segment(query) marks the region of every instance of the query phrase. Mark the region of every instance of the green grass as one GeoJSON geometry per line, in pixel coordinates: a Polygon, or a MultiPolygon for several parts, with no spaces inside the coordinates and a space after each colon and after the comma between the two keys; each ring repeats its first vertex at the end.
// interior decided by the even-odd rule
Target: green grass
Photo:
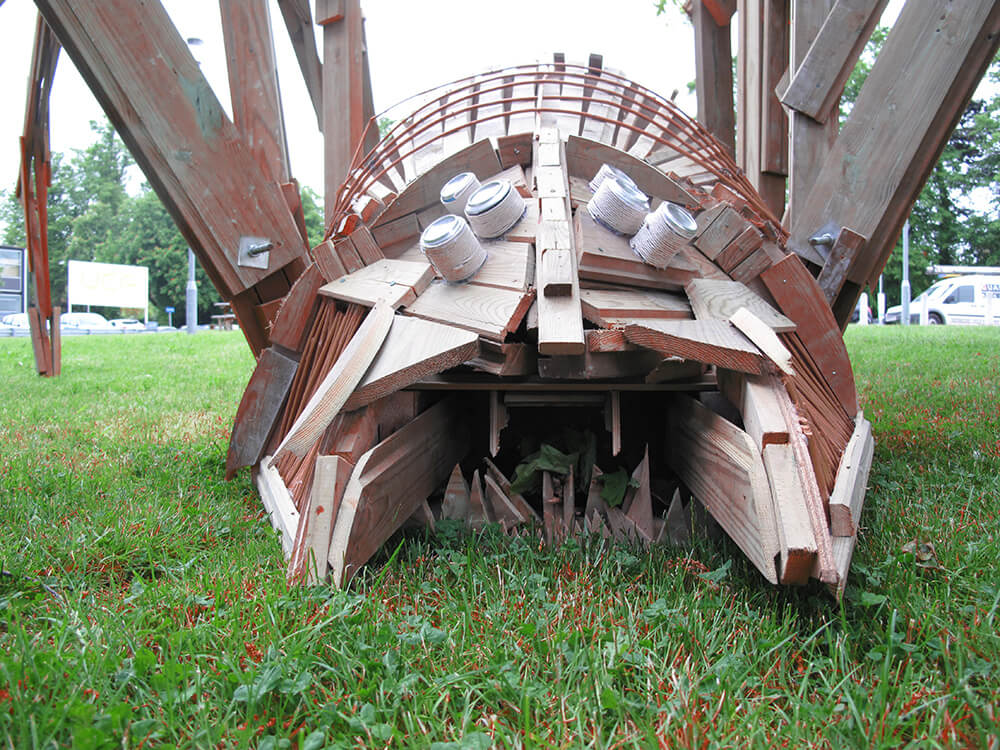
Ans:
{"type": "Polygon", "coordinates": [[[61,378],[36,378],[27,340],[0,340],[0,733],[5,747],[237,747],[490,747],[702,747],[711,746],[870,747],[996,746],[998,727],[1000,463],[1000,330],[871,328],[852,328],[847,335],[865,411],[874,424],[877,446],[859,546],[844,604],[838,606],[820,589],[778,590],[766,584],[731,544],[699,540],[691,550],[641,550],[591,541],[549,550],[489,533],[471,539],[446,526],[436,539],[410,538],[394,549],[393,559],[364,571],[350,592],[286,587],[279,547],[244,470],[231,484],[222,480],[229,426],[253,361],[239,334],[66,338],[61,378]],[[934,545],[935,559],[921,561],[903,547],[912,540],[934,545]]]}

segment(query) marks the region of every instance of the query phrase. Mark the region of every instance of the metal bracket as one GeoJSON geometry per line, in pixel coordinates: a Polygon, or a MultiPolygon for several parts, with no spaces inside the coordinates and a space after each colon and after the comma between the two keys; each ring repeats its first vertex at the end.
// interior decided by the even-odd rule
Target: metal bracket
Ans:
{"type": "Polygon", "coordinates": [[[274,244],[270,239],[250,236],[244,236],[240,238],[237,263],[242,267],[267,269],[269,265],[269,251],[274,248],[274,244]]]}

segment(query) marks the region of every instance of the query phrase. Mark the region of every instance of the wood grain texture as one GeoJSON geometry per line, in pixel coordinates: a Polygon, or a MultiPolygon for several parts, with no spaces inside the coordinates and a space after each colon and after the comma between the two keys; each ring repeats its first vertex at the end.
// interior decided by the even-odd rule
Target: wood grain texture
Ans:
{"type": "MultiPolygon", "coordinates": [[[[718,3],[699,0],[691,5],[691,16],[695,37],[696,91],[698,105],[697,120],[724,145],[730,156],[735,157],[735,111],[733,97],[733,75],[730,18],[723,20],[712,11],[718,3]]],[[[735,12],[735,1],[732,5],[735,12]]]]}
{"type": "Polygon", "coordinates": [[[798,335],[804,343],[820,370],[848,414],[857,414],[858,407],[852,367],[838,326],[819,286],[797,256],[789,255],[783,260],[773,265],[760,277],[784,314],[796,323],[798,335]]]}
{"type": "Polygon", "coordinates": [[[889,0],[837,0],[784,91],[780,95],[781,103],[804,114],[821,123],[825,123],[830,116],[834,106],[839,100],[844,87],[889,0]]]}
{"type": "Polygon", "coordinates": [[[350,411],[382,398],[426,377],[459,365],[478,354],[478,336],[473,332],[417,318],[396,316],[382,345],[364,376],[344,405],[345,410],[350,411]]]}
{"type": "Polygon", "coordinates": [[[759,452],[746,434],[690,397],[678,395],[671,402],[668,419],[668,444],[673,446],[666,457],[680,477],[766,579],[772,583],[778,583],[775,564],[778,548],[772,500],[764,466],[759,452]]]}
{"type": "Polygon", "coordinates": [[[762,319],[745,307],[740,307],[730,318],[730,322],[760,350],[779,370],[787,375],[795,375],[791,353],[778,337],[774,329],[765,323],[762,319]]]}
{"type": "MultiPolygon", "coordinates": [[[[859,253],[863,252],[867,238],[844,226],[838,234],[827,258],[826,262],[817,278],[817,282],[829,303],[832,307],[838,296],[859,253]]],[[[854,279],[859,283],[864,284],[866,279],[854,279]]],[[[843,327],[847,321],[837,321],[843,327]]]]}
{"type": "Polygon", "coordinates": [[[631,323],[625,327],[626,338],[633,343],[656,351],[666,356],[675,356],[752,374],[763,374],[769,369],[761,352],[741,333],[732,327],[727,321],[707,320],[657,320],[651,319],[638,323],[631,323]]]}
{"type": "Polygon", "coordinates": [[[127,0],[82,3],[63,0],[43,0],[38,7],[88,84],[220,293],[227,300],[305,254],[302,238],[278,186],[265,175],[222,108],[160,2],[150,2],[139,6],[127,0]],[[240,236],[268,237],[274,243],[267,270],[236,265],[240,236]]]}
{"type": "MultiPolygon", "coordinates": [[[[315,472],[309,504],[309,515],[305,533],[303,559],[306,575],[306,583],[315,583],[327,577],[329,549],[333,526],[346,486],[354,467],[349,462],[338,456],[319,456],[316,461],[315,472]]],[[[299,519],[302,525],[305,516],[299,519]]]]}
{"type": "Polygon", "coordinates": [[[709,260],[715,260],[725,247],[733,241],[751,225],[737,212],[727,205],[696,238],[693,243],[709,260]]]}
{"type": "Polygon", "coordinates": [[[466,421],[454,400],[446,399],[431,407],[362,456],[350,478],[334,524],[329,557],[332,585],[343,587],[432,492],[447,479],[452,469],[468,449],[469,432],[466,421]]]}
{"type": "Polygon", "coordinates": [[[596,325],[607,327],[605,320],[613,318],[667,318],[688,319],[692,317],[691,305],[680,295],[654,291],[623,289],[582,289],[580,293],[583,313],[585,318],[596,325]]]}
{"type": "Polygon", "coordinates": [[[309,0],[277,0],[308,93],[316,114],[318,125],[322,129],[322,68],[314,34],[309,0]]]}
{"type": "Polygon", "coordinates": [[[282,301],[270,330],[270,339],[273,344],[277,344],[291,351],[301,352],[304,345],[306,335],[313,318],[317,300],[316,296],[324,281],[323,275],[318,264],[313,263],[294,282],[291,289],[282,301]]]}
{"type": "Polygon", "coordinates": [[[779,581],[783,584],[807,584],[817,557],[817,545],[803,497],[803,492],[793,450],[789,444],[769,444],[763,448],[763,459],[774,505],[779,551],[779,581]]]}
{"type": "Polygon", "coordinates": [[[775,331],[786,332],[795,330],[796,326],[794,322],[776,310],[765,300],[742,283],[737,282],[707,279],[694,279],[684,286],[695,318],[729,320],[741,307],[749,310],[775,331]]]}
{"type": "Polygon", "coordinates": [[[231,432],[226,463],[226,478],[231,478],[239,468],[257,463],[261,457],[283,407],[298,365],[295,360],[269,347],[262,352],[238,407],[231,432]]]}
{"type": "Polygon", "coordinates": [[[289,492],[277,470],[271,466],[271,456],[265,456],[261,461],[255,482],[263,504],[273,527],[280,534],[283,552],[286,559],[291,555],[299,519],[299,513],[289,492]]]}
{"type": "Polygon", "coordinates": [[[278,457],[287,452],[300,457],[316,442],[342,408],[374,359],[387,335],[394,319],[393,309],[385,303],[376,303],[305,407],[274,454],[278,457]]]}
{"type": "Polygon", "coordinates": [[[871,425],[859,412],[856,421],[856,428],[843,454],[837,474],[836,483],[829,502],[831,525],[831,532],[835,538],[856,535],[865,494],[874,448],[871,425]]]}
{"type": "Polygon", "coordinates": [[[500,342],[512,331],[518,327],[533,299],[533,294],[473,285],[454,285],[435,280],[417,300],[405,309],[405,314],[471,330],[489,339],[500,342]]]}

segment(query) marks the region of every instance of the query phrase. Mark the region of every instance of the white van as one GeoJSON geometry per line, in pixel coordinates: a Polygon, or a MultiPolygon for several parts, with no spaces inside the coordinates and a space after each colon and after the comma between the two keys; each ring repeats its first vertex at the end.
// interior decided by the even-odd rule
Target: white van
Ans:
{"type": "MultiPolygon", "coordinates": [[[[910,303],[910,323],[919,323],[920,314],[926,298],[928,308],[928,323],[933,324],[969,325],[1000,324],[1000,276],[980,275],[966,275],[946,278],[935,283],[910,303]]],[[[890,324],[900,323],[902,307],[898,305],[888,309],[885,314],[885,323],[890,324]]]]}

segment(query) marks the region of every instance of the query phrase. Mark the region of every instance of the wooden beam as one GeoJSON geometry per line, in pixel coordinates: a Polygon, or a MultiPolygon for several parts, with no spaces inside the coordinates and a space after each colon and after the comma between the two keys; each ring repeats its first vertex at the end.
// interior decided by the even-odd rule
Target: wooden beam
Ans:
{"type": "Polygon", "coordinates": [[[775,217],[780,217],[784,209],[786,193],[786,177],[788,170],[788,117],[775,92],[775,88],[787,72],[789,56],[789,0],[765,0],[762,48],[762,65],[760,83],[761,113],[760,176],[758,191],[775,217]]]}
{"type": "Polygon", "coordinates": [[[277,0],[303,77],[304,82],[315,112],[320,131],[323,127],[322,106],[322,66],[317,49],[309,0],[277,0]]]}
{"type": "Polygon", "coordinates": [[[626,338],[631,342],[656,351],[665,356],[675,356],[752,374],[763,374],[769,369],[760,351],[742,334],[727,321],[713,320],[667,320],[651,319],[640,322],[628,324],[625,329],[626,338]]]}
{"type": "Polygon", "coordinates": [[[266,0],[219,0],[234,124],[241,133],[245,143],[267,177],[282,184],[288,182],[291,176],[268,4],[266,0]]]}
{"type": "Polygon", "coordinates": [[[343,587],[432,492],[447,479],[452,469],[467,451],[470,437],[468,427],[455,400],[447,398],[431,407],[363,455],[351,475],[334,524],[329,556],[332,585],[343,587]]]}
{"type": "Polygon", "coordinates": [[[231,432],[226,464],[226,479],[232,478],[238,469],[244,466],[251,466],[260,460],[283,407],[298,365],[295,360],[273,348],[263,350],[243,395],[236,414],[231,432]]]}
{"type": "Polygon", "coordinates": [[[280,190],[262,171],[228,118],[160,2],[154,0],[138,5],[128,0],[83,3],[66,0],[38,0],[39,9],[57,35],[220,293],[229,300],[305,254],[302,238],[280,190]],[[247,267],[236,262],[242,238],[262,237],[272,241],[265,268],[247,267]]]}
{"type": "Polygon", "coordinates": [[[768,581],[778,583],[775,564],[778,547],[772,500],[766,473],[760,453],[745,433],[692,398],[679,395],[672,400],[668,414],[668,444],[673,446],[666,457],[683,481],[768,581]]]}
{"type": "Polygon", "coordinates": [[[810,117],[820,123],[825,123],[830,117],[840,115],[834,110],[845,85],[887,4],[889,0],[837,0],[784,91],[780,93],[781,103],[810,117]]]}
{"type": "MultiPolygon", "coordinates": [[[[821,165],[838,134],[838,118],[833,118],[823,125],[795,111],[789,111],[789,154],[787,203],[782,223],[787,229],[801,210],[816,179],[821,165]]],[[[791,0],[790,60],[789,69],[792,75],[797,71],[833,5],[834,0],[791,0]]],[[[822,257],[807,245],[803,250],[803,258],[822,266],[822,257]]]]}
{"type": "Polygon", "coordinates": [[[831,532],[835,537],[854,536],[857,532],[873,455],[874,445],[870,423],[859,413],[856,419],[856,427],[842,457],[833,491],[829,501],[831,524],[831,532]]]}
{"type": "Polygon", "coordinates": [[[316,461],[315,472],[309,503],[309,513],[307,522],[305,516],[300,519],[300,524],[307,523],[304,542],[304,559],[307,583],[315,583],[321,579],[325,579],[328,569],[329,549],[334,520],[337,516],[341,500],[354,467],[349,462],[338,456],[319,456],[316,461]]]}
{"type": "MultiPolygon", "coordinates": [[[[847,279],[847,275],[856,258],[863,250],[867,241],[865,237],[844,226],[838,234],[831,248],[825,264],[816,280],[832,308],[847,279]]],[[[842,329],[846,324],[846,320],[837,320],[842,329]]]]}
{"type": "MultiPolygon", "coordinates": [[[[884,267],[910,209],[1000,43],[1000,4],[992,0],[966,0],[941,6],[907,2],[893,28],[833,149],[824,161],[802,210],[794,213],[788,248],[801,253],[816,232],[836,232],[844,225],[870,238],[865,253],[859,256],[850,275],[871,279],[884,267]]],[[[855,285],[848,293],[855,301],[861,289],[855,285]]]]}
{"type": "Polygon", "coordinates": [[[765,299],[743,284],[735,281],[727,281],[704,279],[695,279],[687,283],[685,289],[696,319],[711,319],[728,320],[741,308],[749,309],[775,331],[788,332],[796,329],[795,323],[772,307],[765,299]]]}
{"type": "Polygon", "coordinates": [[[731,156],[735,158],[735,113],[733,97],[733,77],[730,20],[731,12],[722,22],[714,12],[719,3],[703,0],[696,0],[692,3],[691,14],[695,37],[696,91],[698,108],[697,120],[721,142],[731,156]]]}
{"type": "Polygon", "coordinates": [[[763,448],[763,460],[774,504],[779,550],[779,581],[784,584],[807,584],[817,557],[817,545],[804,499],[804,493],[792,447],[787,444],[769,444],[763,448]]]}
{"type": "Polygon", "coordinates": [[[322,435],[333,419],[340,411],[373,361],[388,333],[395,316],[392,307],[383,303],[377,303],[367,315],[361,325],[315,392],[275,452],[276,459],[287,452],[302,457],[322,435]]]}
{"type": "Polygon", "coordinates": [[[324,52],[323,57],[323,119],[325,178],[325,220],[327,225],[331,224],[338,191],[348,174],[355,150],[362,141],[364,126],[363,25],[360,0],[341,0],[340,12],[322,12],[317,7],[317,22],[323,25],[324,52]]]}

